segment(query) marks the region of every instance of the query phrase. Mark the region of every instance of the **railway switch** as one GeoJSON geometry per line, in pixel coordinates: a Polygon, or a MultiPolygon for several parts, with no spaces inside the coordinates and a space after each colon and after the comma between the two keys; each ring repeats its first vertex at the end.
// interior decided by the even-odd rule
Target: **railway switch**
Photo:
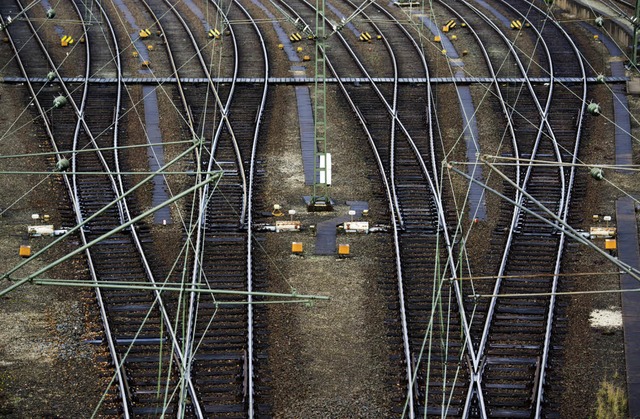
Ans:
{"type": "Polygon", "coordinates": [[[300,33],[292,33],[289,38],[291,42],[298,42],[302,40],[302,35],[301,37],[300,33]]]}
{"type": "Polygon", "coordinates": [[[364,32],[360,34],[359,39],[361,41],[366,42],[370,42],[372,38],[372,37],[368,32],[364,32]]]}
{"type": "Polygon", "coordinates": [[[73,44],[74,41],[72,37],[68,35],[66,35],[61,38],[61,45],[62,47],[66,47],[72,44],[73,44]]]}
{"type": "Polygon", "coordinates": [[[522,22],[519,20],[513,20],[511,23],[511,29],[520,30],[521,30],[523,26],[522,27],[522,22]]]}
{"type": "Polygon", "coordinates": [[[221,34],[221,33],[219,30],[215,29],[210,29],[208,33],[209,38],[219,39],[221,34]]]}
{"type": "Polygon", "coordinates": [[[143,29],[139,31],[139,34],[140,38],[144,38],[142,39],[149,37],[151,35],[151,31],[148,29],[143,29]]]}

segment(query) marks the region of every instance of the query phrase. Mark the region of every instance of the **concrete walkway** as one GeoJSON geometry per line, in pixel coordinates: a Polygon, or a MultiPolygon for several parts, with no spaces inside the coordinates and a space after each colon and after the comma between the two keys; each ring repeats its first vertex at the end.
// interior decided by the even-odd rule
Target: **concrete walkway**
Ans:
{"type": "MultiPolygon", "coordinates": [[[[621,294],[624,337],[627,383],[627,389],[629,414],[630,418],[640,418],[640,292],[627,292],[621,294]]],[[[630,197],[623,197],[616,202],[617,233],[618,256],[620,260],[636,268],[640,268],[640,254],[638,244],[638,233],[635,212],[635,203],[630,197]]],[[[640,283],[628,274],[621,274],[620,279],[620,288],[623,290],[640,288],[640,283]]]]}

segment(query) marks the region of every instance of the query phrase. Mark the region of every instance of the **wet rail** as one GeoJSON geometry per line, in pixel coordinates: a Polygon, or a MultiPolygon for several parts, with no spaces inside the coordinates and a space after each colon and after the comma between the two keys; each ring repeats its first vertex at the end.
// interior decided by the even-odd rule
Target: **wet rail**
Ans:
{"type": "MultiPolygon", "coordinates": [[[[517,111],[513,113],[514,128],[518,132],[514,157],[524,159],[542,159],[551,162],[547,167],[536,167],[522,163],[509,175],[512,180],[505,189],[519,205],[538,215],[534,216],[517,206],[513,208],[509,222],[499,225],[497,230],[506,231],[496,243],[504,249],[495,277],[509,276],[492,282],[488,294],[541,292],[552,293],[557,289],[557,278],[552,275],[560,273],[565,237],[557,222],[539,204],[566,222],[575,172],[554,166],[554,162],[576,162],[586,99],[585,71],[578,51],[564,31],[542,11],[522,1],[499,6],[510,10],[510,15],[525,16],[532,29],[530,43],[540,46],[526,55],[514,54],[524,78],[530,77],[528,61],[532,56],[538,70],[553,78],[562,77],[576,78],[574,83],[534,86],[526,80],[524,84],[503,88],[505,97],[519,99],[507,106],[517,111]],[[520,277],[531,273],[552,274],[546,277],[534,278],[520,277]]],[[[487,416],[531,417],[553,411],[552,407],[544,403],[544,384],[554,320],[555,298],[551,296],[527,299],[494,297],[486,301],[468,300],[469,306],[474,308],[482,329],[474,328],[474,345],[477,349],[474,371],[475,382],[470,383],[464,415],[487,416]]],[[[468,22],[482,17],[486,25],[490,18],[475,8],[476,15],[464,14],[468,22]]],[[[509,31],[503,24],[495,33],[509,31]]],[[[512,42],[503,37],[505,44],[512,42]]]]}
{"type": "MultiPolygon", "coordinates": [[[[70,172],[65,178],[75,212],[72,223],[84,224],[79,233],[84,244],[95,242],[85,253],[92,279],[95,283],[112,281],[133,282],[155,282],[141,244],[142,238],[133,225],[116,232],[121,226],[133,223],[131,212],[137,212],[132,201],[125,199],[118,151],[98,149],[126,145],[118,137],[122,87],[120,83],[109,86],[68,86],[62,82],[60,68],[47,53],[47,49],[38,36],[34,36],[54,73],[59,86],[68,102],[66,110],[55,115],[55,123],[51,124],[43,113],[53,148],[66,151],[59,157],[68,159],[70,172]],[[107,103],[111,104],[112,112],[103,112],[107,103]]],[[[151,383],[148,378],[157,374],[179,376],[177,367],[181,354],[161,299],[158,292],[105,289],[96,288],[96,296],[105,331],[103,340],[108,346],[115,372],[113,384],[105,391],[107,396],[103,405],[96,407],[96,411],[112,414],[117,412],[125,417],[174,411],[175,403],[166,403],[165,392],[178,383],[176,379],[165,382],[167,388],[160,388],[156,382],[151,383]]],[[[103,15],[112,38],[102,38],[99,27],[85,26],[81,51],[85,52],[85,78],[106,72],[121,76],[117,41],[107,16],[103,15]]],[[[81,12],[75,7],[77,15],[82,20],[81,12]]],[[[34,35],[36,30],[28,22],[34,35]]],[[[192,392],[194,386],[187,384],[192,392]]]]}
{"type": "MultiPolygon", "coordinates": [[[[222,172],[222,179],[213,187],[206,187],[186,212],[196,214],[187,230],[195,250],[188,282],[193,285],[229,291],[253,291],[253,272],[260,269],[254,265],[252,254],[254,237],[250,233],[253,180],[256,169],[256,150],[267,93],[266,83],[269,73],[264,42],[250,14],[238,3],[234,3],[226,10],[217,9],[219,21],[215,29],[223,36],[204,39],[197,32],[206,33],[190,15],[190,10],[175,10],[169,2],[146,0],[150,8],[163,22],[163,32],[168,39],[181,38],[186,33],[191,42],[188,49],[194,54],[181,52],[192,61],[199,62],[207,79],[221,75],[211,73],[207,58],[200,52],[226,47],[233,51],[233,66],[222,70],[231,73],[233,80],[229,85],[215,85],[211,81],[207,86],[192,88],[185,95],[204,145],[195,164],[194,173],[196,177],[216,171],[222,172]],[[254,77],[265,81],[252,85],[235,85],[236,77],[254,77]],[[210,42],[214,48],[208,48],[210,42]]],[[[220,417],[243,417],[269,413],[269,403],[255,403],[255,393],[266,393],[266,386],[254,384],[254,364],[265,355],[266,345],[254,344],[262,330],[254,331],[254,317],[261,309],[252,307],[253,297],[224,295],[204,299],[192,293],[186,302],[188,313],[183,322],[190,363],[184,367],[197,383],[205,414],[220,417]]]]}

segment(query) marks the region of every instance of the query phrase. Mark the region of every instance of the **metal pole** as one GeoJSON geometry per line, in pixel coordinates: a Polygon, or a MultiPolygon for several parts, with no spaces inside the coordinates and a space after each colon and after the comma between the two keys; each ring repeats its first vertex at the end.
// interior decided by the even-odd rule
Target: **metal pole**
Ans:
{"type": "Polygon", "coordinates": [[[163,170],[169,167],[191,152],[195,148],[200,144],[196,141],[194,144],[182,153],[159,169],[155,174],[149,176],[130,189],[121,196],[96,212],[87,218],[81,223],[75,226],[64,235],[50,243],[27,259],[5,273],[0,278],[1,279],[8,279],[10,275],[33,260],[37,257],[56,244],[65,239],[72,233],[80,229],[90,221],[102,214],[122,200],[149,181],[155,176],[162,173],[163,170]]]}
{"type": "Polygon", "coordinates": [[[328,187],[331,170],[326,144],[327,140],[326,135],[327,122],[326,117],[326,44],[325,0],[316,0],[315,57],[314,102],[314,171],[313,188],[310,206],[314,209],[331,209],[328,187]]]}
{"type": "MultiPolygon", "coordinates": [[[[101,281],[97,284],[92,281],[81,281],[50,279],[32,279],[32,281],[35,285],[58,286],[102,288],[109,289],[146,290],[150,290],[162,292],[185,292],[204,293],[216,295],[253,296],[259,296],[283,298],[295,298],[311,300],[330,300],[329,296],[312,295],[289,293],[281,293],[237,291],[230,290],[203,288],[205,287],[183,286],[179,284],[161,285],[159,286],[144,282],[133,282],[131,283],[119,281],[101,281]]],[[[228,304],[225,300],[219,304],[228,304]]]]}

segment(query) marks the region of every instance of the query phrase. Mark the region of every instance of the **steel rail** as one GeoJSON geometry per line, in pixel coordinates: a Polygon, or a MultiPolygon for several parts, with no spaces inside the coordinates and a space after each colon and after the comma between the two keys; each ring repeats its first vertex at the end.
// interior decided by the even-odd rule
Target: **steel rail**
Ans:
{"type": "MultiPolygon", "coordinates": [[[[432,194],[437,209],[439,226],[441,226],[441,232],[445,238],[448,260],[447,266],[451,269],[451,276],[455,277],[457,274],[453,268],[455,265],[455,259],[453,253],[453,246],[446,227],[447,223],[445,217],[441,196],[438,188],[433,180],[430,172],[427,168],[425,163],[415,143],[411,140],[411,136],[397,114],[394,114],[392,107],[377,86],[375,82],[359,60],[342,35],[338,31],[337,35],[345,47],[355,59],[356,63],[367,79],[369,79],[372,86],[379,97],[382,103],[392,118],[397,120],[399,127],[407,137],[410,146],[413,151],[425,177],[432,194]]],[[[471,341],[470,329],[465,312],[463,302],[463,296],[459,285],[457,281],[453,281],[453,285],[456,296],[456,301],[461,312],[461,320],[464,331],[467,349],[472,359],[477,359],[471,341]]],[[[411,404],[413,404],[412,396],[413,390],[412,384],[413,380],[410,372],[408,375],[408,384],[409,388],[408,392],[411,397],[411,404]]],[[[437,166],[435,160],[435,153],[431,152],[431,157],[432,171],[437,174],[437,166]]],[[[433,150],[433,131],[429,129],[431,145],[431,150],[433,150]]],[[[315,8],[305,0],[301,0],[310,8],[315,8]]],[[[424,57],[420,49],[416,47],[423,61],[424,57]]],[[[401,270],[401,264],[396,268],[399,273],[401,270]]],[[[411,360],[409,357],[406,364],[411,365],[411,360]]],[[[409,37],[415,45],[415,40],[410,35],[409,37]]],[[[408,346],[408,333],[407,331],[406,343],[408,346]]],[[[424,67],[426,72],[427,65],[425,61],[424,67]]],[[[432,95],[428,94],[429,100],[431,100],[432,95]]],[[[431,115],[430,109],[427,115],[431,115]]],[[[429,87],[430,93],[430,83],[427,83],[429,87]]],[[[403,329],[407,326],[405,322],[403,329]]],[[[433,124],[429,124],[430,129],[433,124]]],[[[337,79],[337,73],[334,73],[337,79]]],[[[327,58],[328,63],[331,61],[327,58]]]]}
{"type": "MultiPolygon", "coordinates": [[[[525,79],[525,83],[541,118],[535,143],[531,154],[536,156],[542,137],[543,127],[547,128],[549,134],[555,144],[555,138],[547,120],[547,116],[553,90],[553,83],[550,84],[545,110],[542,108],[523,64],[511,43],[498,27],[481,11],[466,1],[461,1],[481,17],[504,41],[516,61],[518,67],[525,79]]],[[[478,355],[473,364],[474,371],[472,376],[474,380],[470,383],[469,395],[465,403],[464,416],[468,414],[473,393],[472,386],[477,388],[477,394],[482,411],[483,417],[486,413],[481,385],[481,378],[480,363],[488,337],[490,327],[497,302],[497,298],[492,298],[485,320],[485,325],[478,351],[478,355]]],[[[513,235],[520,216],[520,208],[516,206],[513,213],[505,248],[498,275],[502,275],[506,267],[509,251],[514,238],[513,235]]],[[[529,181],[533,167],[528,166],[521,186],[524,190],[529,181]]],[[[516,202],[521,203],[525,197],[517,190],[516,195],[516,202]]],[[[500,288],[501,280],[498,276],[494,290],[495,295],[500,288]]],[[[551,61],[548,50],[545,45],[545,49],[549,61],[551,61]]],[[[556,144],[556,156],[560,158],[556,144]]],[[[564,178],[564,172],[560,169],[561,177],[564,178]]],[[[564,181],[561,185],[564,189],[564,181]]]]}
{"type": "MultiPolygon", "coordinates": [[[[541,113],[541,107],[538,100],[530,86],[529,90],[542,117],[542,121],[552,142],[557,159],[561,162],[562,158],[553,130],[548,121],[547,117],[553,94],[553,83],[551,83],[545,109],[541,113]]],[[[504,272],[513,237],[514,231],[520,216],[520,207],[516,204],[506,245],[493,294],[498,293],[501,282],[500,277],[504,272]]],[[[561,183],[561,196],[559,204],[558,215],[564,214],[565,220],[568,213],[570,191],[574,176],[574,168],[571,172],[569,184],[566,183],[563,169],[559,167],[561,183]]],[[[483,354],[488,337],[489,330],[497,302],[497,298],[493,297],[488,311],[482,339],[478,354],[483,354]]],[[[550,300],[550,312],[547,325],[545,342],[543,352],[544,359],[543,370],[548,354],[548,348],[551,332],[551,323],[553,319],[553,308],[555,299],[553,296],[550,300]]],[[[534,27],[535,31],[545,50],[549,63],[550,68],[549,72],[552,79],[554,78],[553,69],[553,64],[550,53],[541,33],[534,27]]],[[[559,272],[564,242],[564,233],[562,232],[556,254],[555,274],[559,272]]],[[[481,387],[481,375],[476,375],[477,394],[481,404],[482,415],[486,417],[486,408],[483,404],[483,395],[481,387]]],[[[544,371],[538,383],[536,410],[539,414],[540,409],[544,371]]],[[[583,104],[580,114],[580,124],[584,108],[584,103],[586,96],[586,89],[584,69],[580,60],[583,84],[583,104]]],[[[520,186],[525,191],[533,168],[529,164],[525,178],[520,186]]],[[[541,139],[542,125],[538,129],[539,134],[532,152],[532,156],[536,154],[541,139]]],[[[467,415],[471,400],[473,382],[471,383],[469,395],[465,404],[465,415],[467,415]]],[[[518,191],[519,197],[515,201],[522,205],[524,195],[518,191]]],[[[487,18],[483,17],[500,35],[501,32],[487,18]]],[[[555,291],[557,284],[557,276],[555,276],[552,287],[555,291]]],[[[578,140],[574,152],[574,160],[577,154],[578,140]]],[[[520,63],[519,57],[514,55],[518,61],[520,63]]],[[[515,10],[510,4],[506,5],[515,10]]],[[[580,128],[577,133],[579,139],[580,128]]],[[[522,70],[522,64],[518,66],[522,70]]],[[[505,35],[501,35],[505,39],[505,35]]]]}
{"type": "MultiPolygon", "coordinates": [[[[511,145],[514,155],[519,157],[520,153],[516,138],[516,134],[514,128],[512,114],[507,108],[505,99],[500,88],[496,71],[484,43],[481,41],[480,37],[474,27],[467,22],[462,14],[458,13],[448,2],[439,1],[439,4],[447,9],[458,17],[465,24],[475,40],[481,52],[492,80],[491,85],[498,100],[506,124],[506,128],[509,134],[511,145]]],[[[473,387],[469,386],[467,396],[467,400],[471,400],[473,387]]],[[[520,170],[516,170],[516,184],[520,184],[520,170]]],[[[472,368],[469,372],[472,382],[476,373],[472,368]]],[[[462,228],[461,220],[456,228],[456,234],[462,228]]],[[[453,269],[455,273],[459,269],[453,269]]]]}
{"type": "MultiPolygon", "coordinates": [[[[110,329],[108,318],[100,290],[96,288],[96,297],[105,331],[109,353],[114,361],[115,368],[120,397],[122,401],[123,417],[130,418],[129,406],[127,402],[129,390],[126,380],[123,373],[121,364],[110,329]]],[[[51,127],[50,123],[34,89],[30,81],[26,70],[23,64],[18,50],[10,34],[9,29],[5,32],[14,51],[17,64],[27,80],[26,83],[33,97],[33,101],[42,117],[42,122],[50,142],[55,151],[59,151],[51,127]]],[[[70,200],[74,207],[74,213],[78,222],[82,222],[78,198],[67,175],[62,177],[66,185],[70,200]]],[[[90,252],[88,250],[85,254],[88,263],[89,271],[93,281],[97,283],[97,277],[92,260],[90,252]]],[[[28,25],[33,33],[35,38],[38,38],[35,29],[27,18],[28,25]]],[[[86,245],[86,238],[82,229],[80,229],[81,238],[86,245]]],[[[40,41],[43,54],[48,57],[48,53],[40,41]]],[[[58,76],[57,72],[57,68],[53,66],[54,70],[58,76]]],[[[63,158],[59,154],[58,159],[63,158]]],[[[19,0],[17,1],[22,8],[19,0]]]]}
{"type": "MultiPolygon", "coordinates": [[[[116,65],[118,69],[118,92],[114,115],[114,158],[116,166],[115,178],[96,142],[84,118],[85,107],[88,89],[88,83],[85,84],[81,106],[77,106],[70,92],[64,83],[50,57],[49,61],[56,74],[57,78],[75,110],[77,115],[82,115],[78,120],[74,136],[74,149],[77,148],[77,142],[81,126],[85,129],[85,133],[91,138],[91,143],[97,150],[97,154],[109,178],[116,197],[123,198],[116,200],[122,224],[132,220],[125,197],[123,199],[124,189],[120,173],[117,149],[118,145],[118,129],[121,94],[122,76],[120,61],[120,52],[115,53],[116,65]]],[[[174,356],[179,360],[183,359],[178,340],[171,324],[169,316],[160,293],[154,290],[156,300],[160,311],[164,319],[174,352],[174,356]]],[[[138,235],[136,229],[130,229],[131,236],[137,249],[146,276],[151,283],[156,284],[155,280],[138,235]]],[[[80,225],[85,221],[79,206],[80,201],[77,178],[74,173],[72,182],[76,206],[76,217],[80,225]]],[[[89,36],[85,28],[84,35],[87,41],[85,45],[87,60],[85,79],[89,79],[90,47],[89,36]]],[[[102,7],[99,7],[108,24],[111,36],[117,51],[118,46],[114,31],[107,14],[102,7]]],[[[200,411],[193,383],[188,379],[189,390],[192,395],[192,402],[196,411],[200,411]]],[[[89,248],[86,252],[93,278],[97,280],[89,248]]],[[[101,311],[106,312],[100,290],[96,289],[96,293],[101,295],[98,302],[101,306],[101,311]]],[[[83,226],[80,230],[84,245],[88,244],[83,226]]],[[[125,360],[120,361],[118,357],[113,359],[120,369],[125,360]]],[[[74,2],[73,4],[81,20],[82,15],[74,2]]],[[[35,37],[43,49],[45,48],[38,36],[35,37]]],[[[72,167],[75,167],[76,161],[72,158],[72,167]]],[[[128,388],[125,379],[123,387],[128,388]]],[[[127,403],[126,398],[122,403],[127,403]]]]}
{"type": "MultiPolygon", "coordinates": [[[[244,195],[240,218],[241,225],[245,224],[245,216],[247,220],[248,229],[247,240],[247,290],[252,291],[252,265],[251,214],[253,182],[255,166],[255,155],[262,116],[265,108],[269,70],[266,47],[255,21],[239,2],[235,3],[246,16],[260,38],[265,67],[263,89],[261,103],[256,116],[256,126],[254,132],[249,172],[249,182],[246,181],[244,165],[237,140],[233,132],[232,125],[228,118],[235,91],[239,65],[239,54],[235,32],[227,17],[221,9],[219,4],[212,2],[224,20],[233,40],[234,58],[234,68],[231,88],[225,104],[223,104],[213,84],[212,78],[194,36],[186,22],[169,1],[164,1],[174,13],[183,26],[197,53],[197,57],[206,76],[209,81],[209,85],[218,103],[224,124],[218,124],[213,140],[208,163],[207,173],[211,171],[216,162],[214,158],[223,128],[227,126],[231,136],[242,180],[244,195]]],[[[205,187],[200,197],[195,259],[193,263],[192,284],[199,284],[202,271],[200,260],[206,235],[205,230],[208,201],[208,188],[205,187]]],[[[247,346],[248,372],[248,411],[249,417],[253,417],[254,412],[253,351],[253,306],[248,303],[248,342],[247,346]]],[[[198,300],[196,293],[191,293],[189,308],[186,343],[187,347],[186,352],[190,353],[190,347],[193,343],[198,300]]],[[[251,303],[253,295],[249,294],[247,298],[251,303]]],[[[190,371],[191,365],[184,369],[190,371]]]]}
{"type": "MultiPolygon", "coordinates": [[[[575,138],[575,145],[572,154],[571,165],[565,202],[561,215],[563,223],[567,224],[576,169],[575,165],[578,159],[578,155],[582,131],[582,127],[587,95],[586,72],[584,66],[583,56],[571,38],[561,26],[554,20],[550,21],[563,35],[572,47],[580,67],[580,73],[582,76],[582,96],[581,100],[582,104],[578,114],[575,138]]],[[[552,294],[549,303],[549,309],[545,331],[545,336],[543,348],[542,365],[538,385],[536,401],[535,416],[537,418],[541,416],[546,370],[546,366],[548,361],[554,315],[555,302],[556,298],[555,293],[557,289],[566,235],[564,225],[560,230],[560,235],[557,255],[554,270],[554,275],[551,290],[552,294]]],[[[532,3],[528,2],[541,13],[544,12],[532,3]]]]}
{"type": "MultiPolygon", "coordinates": [[[[256,123],[251,150],[247,199],[247,209],[246,213],[247,221],[247,291],[251,293],[253,290],[253,236],[252,232],[253,218],[253,200],[254,178],[256,169],[257,149],[261,124],[265,109],[268,90],[268,78],[270,71],[267,51],[265,42],[255,20],[251,18],[249,12],[236,0],[234,0],[252,22],[252,24],[261,40],[261,44],[265,67],[263,90],[259,111],[256,116],[256,123]]],[[[248,303],[248,334],[247,338],[248,378],[248,418],[254,418],[254,368],[253,364],[254,356],[253,338],[254,334],[253,325],[253,295],[249,294],[247,299],[248,303]]]]}
{"type": "MultiPolygon", "coordinates": [[[[208,85],[213,94],[219,107],[221,115],[221,122],[225,122],[231,133],[237,160],[243,176],[243,191],[246,191],[246,183],[242,166],[242,160],[232,127],[227,118],[235,89],[238,70],[238,52],[235,34],[231,31],[234,49],[234,71],[230,92],[224,105],[215,87],[210,73],[193,34],[183,17],[169,1],[163,1],[179,21],[193,46],[201,68],[208,80],[208,85]]],[[[191,285],[196,286],[201,283],[202,267],[201,261],[204,243],[209,190],[208,185],[198,193],[198,209],[194,259],[192,264],[191,285]]],[[[193,365],[193,357],[195,333],[195,327],[199,302],[199,294],[195,292],[189,292],[189,299],[187,319],[184,341],[184,349],[186,356],[181,363],[186,378],[189,382],[193,365]]],[[[209,159],[207,163],[207,173],[210,172],[215,162],[214,158],[219,138],[222,132],[223,123],[218,123],[209,154],[209,159]]],[[[180,392],[180,402],[178,406],[178,417],[184,417],[184,408],[186,401],[186,392],[184,388],[180,392]]],[[[201,152],[197,157],[197,180],[202,179],[202,169],[201,152]]],[[[156,15],[146,1],[145,4],[151,13],[156,15]]],[[[215,5],[221,13],[219,6],[215,5]]],[[[210,177],[206,173],[205,178],[210,177]]]]}

